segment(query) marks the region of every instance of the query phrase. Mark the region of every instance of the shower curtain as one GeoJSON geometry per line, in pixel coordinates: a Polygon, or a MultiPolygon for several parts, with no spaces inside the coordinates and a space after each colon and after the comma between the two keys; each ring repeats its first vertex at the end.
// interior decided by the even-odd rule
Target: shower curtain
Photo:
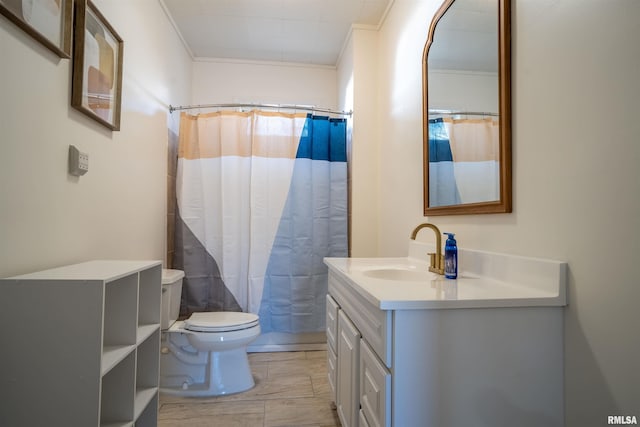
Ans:
{"type": "Polygon", "coordinates": [[[491,118],[475,119],[460,119],[438,118],[429,120],[429,192],[430,206],[443,206],[486,201],[499,200],[499,136],[498,121],[491,118]]]}
{"type": "Polygon", "coordinates": [[[181,114],[176,192],[177,210],[174,266],[185,271],[181,308],[182,315],[200,311],[244,311],[259,314],[263,333],[271,331],[293,333],[322,331],[325,326],[325,297],[327,290],[327,269],[323,262],[325,256],[347,256],[347,193],[346,120],[300,114],[252,111],[248,112],[220,112],[197,115],[181,114]]]}

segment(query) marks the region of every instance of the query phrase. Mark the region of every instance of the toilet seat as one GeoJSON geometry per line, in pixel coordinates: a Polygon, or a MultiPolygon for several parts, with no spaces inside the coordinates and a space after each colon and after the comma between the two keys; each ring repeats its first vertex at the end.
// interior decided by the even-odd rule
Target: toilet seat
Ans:
{"type": "Polygon", "coordinates": [[[240,312],[198,312],[192,314],[188,319],[184,321],[184,329],[196,332],[228,332],[242,330],[251,328],[259,324],[259,318],[256,314],[240,312]]]}

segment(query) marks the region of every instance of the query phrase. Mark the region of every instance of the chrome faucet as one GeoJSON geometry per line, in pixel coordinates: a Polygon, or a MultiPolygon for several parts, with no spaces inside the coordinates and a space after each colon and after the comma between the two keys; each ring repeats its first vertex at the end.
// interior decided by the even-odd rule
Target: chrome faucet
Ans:
{"type": "Polygon", "coordinates": [[[438,228],[434,225],[430,223],[424,223],[417,226],[413,231],[410,238],[414,241],[419,231],[424,228],[429,228],[433,230],[436,236],[436,253],[429,253],[430,259],[430,264],[429,271],[437,274],[444,275],[444,257],[441,250],[442,245],[441,238],[442,234],[438,228]]]}

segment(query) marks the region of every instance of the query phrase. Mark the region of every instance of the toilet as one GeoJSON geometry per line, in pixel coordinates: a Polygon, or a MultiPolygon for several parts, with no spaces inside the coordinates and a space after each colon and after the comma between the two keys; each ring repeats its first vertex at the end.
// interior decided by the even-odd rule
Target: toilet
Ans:
{"type": "Polygon", "coordinates": [[[238,312],[211,312],[193,313],[187,320],[177,320],[179,312],[184,271],[164,269],[162,273],[162,301],[161,324],[162,331],[160,365],[160,392],[177,396],[215,396],[237,393],[251,389],[255,384],[249,365],[246,347],[260,335],[259,317],[255,314],[238,312]]]}

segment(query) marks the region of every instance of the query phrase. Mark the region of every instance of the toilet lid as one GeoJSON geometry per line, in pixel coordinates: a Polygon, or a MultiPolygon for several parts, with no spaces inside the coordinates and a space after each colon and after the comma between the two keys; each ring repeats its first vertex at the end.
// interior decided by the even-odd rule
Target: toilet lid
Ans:
{"type": "Polygon", "coordinates": [[[221,332],[247,329],[257,325],[259,321],[259,317],[253,313],[235,312],[200,312],[192,314],[185,322],[184,325],[185,329],[198,332],[221,332]]]}

